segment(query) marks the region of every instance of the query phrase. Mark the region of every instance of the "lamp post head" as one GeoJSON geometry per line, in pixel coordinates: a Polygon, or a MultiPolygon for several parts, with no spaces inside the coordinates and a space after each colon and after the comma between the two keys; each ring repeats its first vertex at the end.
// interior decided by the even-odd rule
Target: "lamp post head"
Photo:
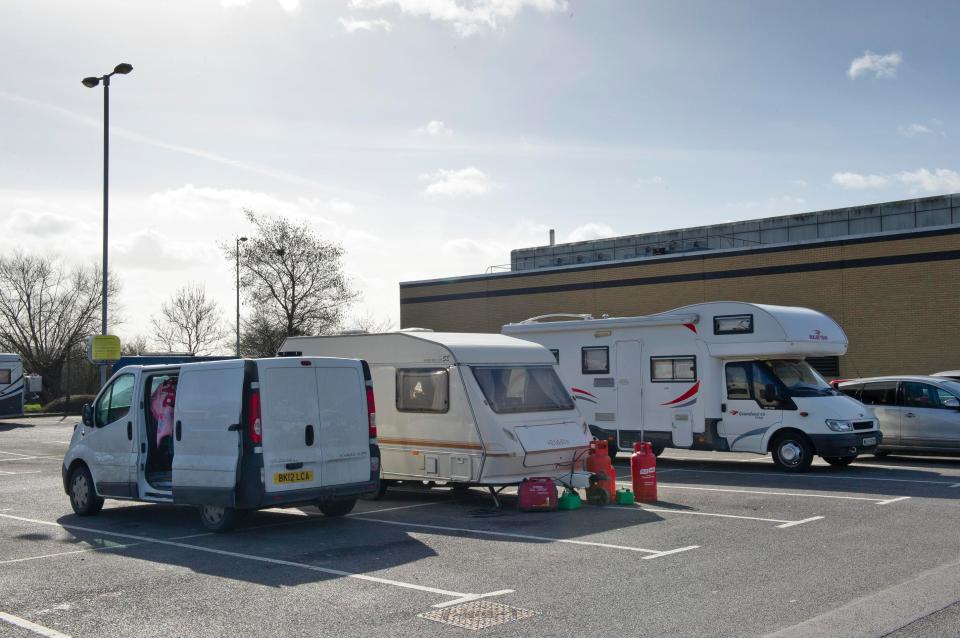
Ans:
{"type": "Polygon", "coordinates": [[[96,87],[99,83],[100,79],[96,77],[87,77],[82,80],[82,84],[88,88],[92,88],[96,87]]]}
{"type": "Polygon", "coordinates": [[[128,63],[120,63],[114,68],[114,73],[119,74],[129,74],[133,69],[132,65],[128,63]]]}

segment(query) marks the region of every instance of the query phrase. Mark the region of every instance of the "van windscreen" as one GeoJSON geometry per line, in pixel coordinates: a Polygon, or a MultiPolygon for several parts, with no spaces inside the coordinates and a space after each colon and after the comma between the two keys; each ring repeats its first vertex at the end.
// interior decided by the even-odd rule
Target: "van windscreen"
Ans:
{"type": "Polygon", "coordinates": [[[573,401],[551,365],[540,366],[472,366],[472,371],[488,403],[495,413],[511,413],[570,410],[574,408],[573,401]]]}

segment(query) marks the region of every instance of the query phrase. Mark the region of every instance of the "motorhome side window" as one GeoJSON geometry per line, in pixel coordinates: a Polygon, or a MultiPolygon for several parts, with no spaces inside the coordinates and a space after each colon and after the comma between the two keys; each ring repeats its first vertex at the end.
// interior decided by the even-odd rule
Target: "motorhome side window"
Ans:
{"type": "Polygon", "coordinates": [[[753,333],[753,314],[737,315],[714,316],[714,335],[740,334],[746,334],[753,333]]]}
{"type": "Polygon", "coordinates": [[[95,413],[97,426],[101,427],[124,417],[129,411],[131,404],[134,385],[134,375],[126,374],[114,380],[101,395],[96,405],[95,413]]]}
{"type": "Polygon", "coordinates": [[[11,384],[11,370],[7,369],[2,369],[4,370],[0,370],[0,384],[11,384]]]}
{"type": "Polygon", "coordinates": [[[396,375],[396,406],[398,411],[403,412],[436,413],[446,413],[449,408],[449,374],[446,368],[434,368],[428,369],[420,368],[418,369],[398,369],[396,375]]]}
{"type": "Polygon", "coordinates": [[[598,347],[585,347],[581,348],[582,356],[582,374],[609,374],[610,369],[609,364],[609,348],[606,346],[598,347]]]}
{"type": "Polygon", "coordinates": [[[655,382],[684,382],[696,380],[696,358],[693,356],[682,356],[678,357],[651,357],[651,380],[655,382]]]}

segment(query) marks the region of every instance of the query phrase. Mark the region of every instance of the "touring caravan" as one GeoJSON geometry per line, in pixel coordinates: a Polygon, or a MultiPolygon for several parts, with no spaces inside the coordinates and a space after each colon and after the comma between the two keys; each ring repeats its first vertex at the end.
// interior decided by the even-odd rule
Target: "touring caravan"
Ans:
{"type": "Polygon", "coordinates": [[[496,334],[466,334],[423,331],[402,331],[393,333],[288,338],[281,353],[296,356],[348,356],[364,358],[370,366],[378,405],[378,436],[382,457],[381,489],[391,481],[413,481],[492,486],[515,484],[528,477],[569,475],[591,441],[589,430],[557,373],[554,358],[546,348],[530,342],[496,334]]]}
{"type": "Polygon", "coordinates": [[[874,451],[881,437],[876,420],[868,408],[836,391],[805,361],[805,357],[839,357],[847,351],[847,338],[840,326],[829,317],[812,309],[733,302],[708,302],[647,316],[596,319],[588,315],[549,315],[503,326],[503,334],[533,341],[551,349],[562,373],[596,437],[610,441],[612,450],[630,451],[635,441],[649,440],[657,453],[668,447],[771,454],[775,463],[785,470],[802,471],[808,468],[815,453],[837,467],[849,464],[858,454],[874,451]]]}
{"type": "Polygon", "coordinates": [[[21,358],[15,354],[0,354],[0,416],[19,415],[24,412],[24,397],[26,389],[21,358]]]}
{"type": "Polygon", "coordinates": [[[63,485],[75,512],[82,516],[97,514],[107,498],[199,506],[202,525],[214,532],[227,531],[242,512],[256,509],[314,504],[328,517],[348,514],[359,496],[376,492],[379,465],[369,368],[362,360],[307,358],[238,359],[178,365],[126,366],[115,373],[92,404],[84,405],[82,420],[76,427],[62,466],[63,485]]]}

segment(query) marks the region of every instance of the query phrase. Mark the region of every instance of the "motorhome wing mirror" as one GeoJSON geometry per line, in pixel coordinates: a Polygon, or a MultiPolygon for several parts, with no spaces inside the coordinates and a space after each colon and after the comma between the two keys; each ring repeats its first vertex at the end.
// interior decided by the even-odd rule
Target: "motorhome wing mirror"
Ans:
{"type": "Polygon", "coordinates": [[[91,404],[83,404],[81,412],[81,416],[83,424],[88,427],[92,427],[93,417],[93,412],[91,404]]]}

